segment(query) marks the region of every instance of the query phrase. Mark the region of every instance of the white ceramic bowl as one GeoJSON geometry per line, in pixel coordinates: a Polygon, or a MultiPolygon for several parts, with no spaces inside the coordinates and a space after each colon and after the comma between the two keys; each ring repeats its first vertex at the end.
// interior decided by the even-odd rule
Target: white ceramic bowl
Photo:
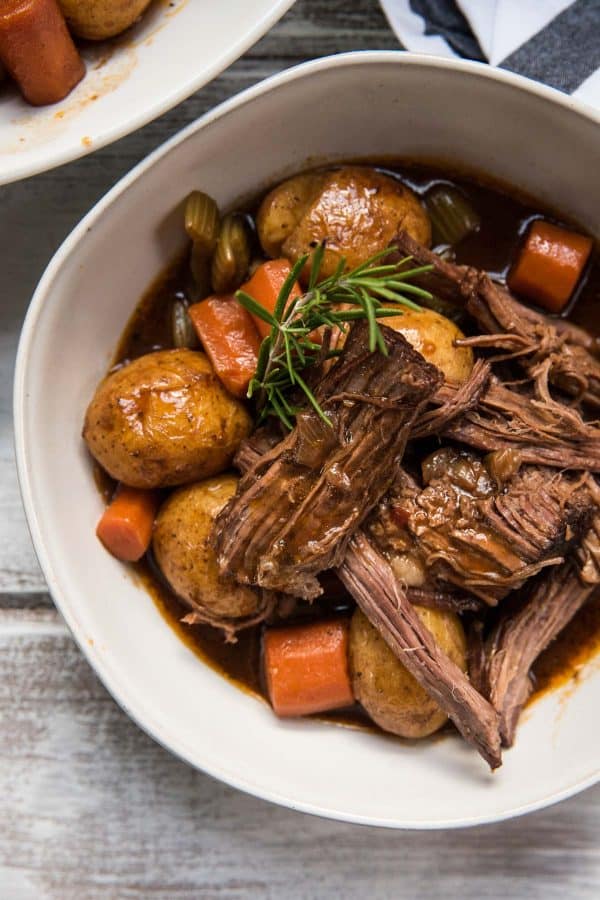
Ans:
{"type": "Polygon", "coordinates": [[[222,3],[211,0],[155,0],[138,24],[116,40],[84,45],[82,52],[87,66],[87,76],[63,102],[48,107],[34,108],[24,102],[16,90],[0,86],[0,185],[47,170],[87,154],[137,129],[179,103],[214,78],[259,39],[293,5],[293,0],[228,0],[222,3]]]}
{"type": "Polygon", "coordinates": [[[23,498],[36,550],[53,596],[85,654],[117,701],[155,739],[190,763],[239,788],[293,808],[360,823],[409,828],[464,826],[513,816],[565,797],[598,780],[600,671],[591,664],[565,703],[558,692],[530,708],[501,770],[491,777],[476,753],[456,738],[411,744],[313,721],[278,721],[265,704],[240,691],[200,662],[165,624],[148,596],[97,542],[93,530],[102,506],[80,436],[83,413],[137,299],[182,243],[181,200],[195,186],[209,190],[223,207],[306,164],[307,160],[386,155],[437,158],[483,170],[524,189],[573,216],[593,233],[600,234],[600,204],[595,176],[600,145],[598,118],[569,98],[506,73],[473,64],[386,52],[342,55],[306,64],[269,80],[231,100],[177,136],[128,175],[88,214],[55,255],[35,294],[20,342],[15,388],[16,446],[23,498]]]}

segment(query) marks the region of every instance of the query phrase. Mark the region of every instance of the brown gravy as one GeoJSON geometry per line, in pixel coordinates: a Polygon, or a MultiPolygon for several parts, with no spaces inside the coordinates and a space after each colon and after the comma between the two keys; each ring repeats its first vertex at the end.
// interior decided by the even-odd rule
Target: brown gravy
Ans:
{"type": "MultiPolygon", "coordinates": [[[[457,261],[488,270],[496,277],[503,278],[507,273],[521,236],[530,221],[542,215],[558,223],[565,221],[530,200],[463,175],[449,175],[447,171],[409,163],[396,166],[384,165],[382,169],[395,177],[399,177],[420,194],[436,182],[451,182],[461,187],[481,216],[481,228],[462,242],[457,249],[457,261]]],[[[256,695],[265,696],[261,673],[261,630],[258,626],[241,632],[235,644],[225,642],[220,632],[207,626],[186,626],[180,621],[187,611],[185,605],[168,589],[150,558],[135,565],[135,573],[153,599],[164,618],[187,646],[204,661],[242,689],[256,695]]],[[[175,299],[190,299],[186,254],[181,254],[157,280],[138,305],[123,335],[114,360],[116,365],[155,350],[172,347],[169,319],[171,305],[175,299]]],[[[600,591],[598,591],[557,640],[541,655],[534,667],[534,698],[576,678],[583,667],[600,648],[600,591]]],[[[596,335],[600,335],[600,267],[596,254],[567,316],[596,335]]],[[[323,717],[335,722],[378,730],[357,707],[323,717]]],[[[312,616],[322,615],[323,605],[330,603],[339,613],[352,608],[341,599],[328,597],[326,592],[324,601],[315,605],[312,616]]],[[[105,495],[112,493],[112,486],[101,472],[97,483],[105,495]]]]}

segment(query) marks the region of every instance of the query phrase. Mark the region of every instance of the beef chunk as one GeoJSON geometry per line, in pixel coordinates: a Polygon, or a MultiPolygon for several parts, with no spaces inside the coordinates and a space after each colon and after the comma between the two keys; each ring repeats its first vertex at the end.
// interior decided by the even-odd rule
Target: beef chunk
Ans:
{"type": "Polygon", "coordinates": [[[497,714],[489,702],[477,692],[461,669],[440,649],[399,585],[390,566],[361,531],[352,538],[343,562],[338,571],[340,578],[363,611],[404,666],[448,715],[466,740],[476,748],[493,769],[501,765],[500,742],[497,714]]]}
{"type": "Polygon", "coordinates": [[[328,420],[326,423],[312,410],[299,414],[294,431],[260,457],[241,479],[238,492],[216,521],[214,539],[220,571],[230,574],[243,583],[256,584],[310,600],[322,592],[316,575],[341,563],[349,539],[392,482],[414,420],[442,381],[441,373],[412,348],[402,335],[382,326],[389,355],[368,352],[368,326],[362,321],[353,326],[338,362],[319,383],[316,396],[328,420]]]}
{"type": "Polygon", "coordinates": [[[530,670],[537,657],[559,634],[592,594],[595,586],[582,583],[575,565],[570,560],[556,571],[537,580],[529,595],[516,612],[502,616],[483,644],[484,662],[479,676],[482,689],[500,716],[500,730],[503,746],[512,747],[519,717],[531,691],[530,670]]]}
{"type": "Polygon", "coordinates": [[[423,462],[425,487],[421,490],[403,474],[364,526],[397,571],[397,560],[411,559],[431,579],[452,584],[493,605],[546,566],[562,564],[565,552],[584,534],[594,509],[594,483],[591,477],[525,465],[500,490],[482,459],[470,452],[443,448],[423,462]]]}

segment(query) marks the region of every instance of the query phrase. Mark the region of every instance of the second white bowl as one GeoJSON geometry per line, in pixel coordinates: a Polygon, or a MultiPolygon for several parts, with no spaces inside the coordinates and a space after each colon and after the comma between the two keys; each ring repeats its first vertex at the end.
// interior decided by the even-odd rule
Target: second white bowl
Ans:
{"type": "Polygon", "coordinates": [[[207,83],[240,56],[270,28],[293,5],[293,0],[229,0],[225,3],[194,0],[155,0],[135,26],[116,39],[82,47],[82,54],[87,65],[86,77],[64,101],[47,107],[34,108],[24,102],[15,88],[2,83],[0,109],[0,185],[42,172],[85,155],[134,131],[171,108],[207,83]]]}

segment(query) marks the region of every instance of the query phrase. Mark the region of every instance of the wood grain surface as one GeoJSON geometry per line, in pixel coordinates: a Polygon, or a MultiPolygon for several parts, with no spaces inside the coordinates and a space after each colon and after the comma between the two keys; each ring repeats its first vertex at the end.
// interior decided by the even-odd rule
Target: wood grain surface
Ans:
{"type": "Polygon", "coordinates": [[[142,733],[115,704],[80,654],[50,600],[29,539],[20,502],[13,458],[11,416],[12,371],[20,327],[33,289],[54,250],[91,205],[141,158],[205,110],[266,76],[308,58],[351,49],[394,49],[399,47],[374,0],[300,0],[270,34],[213,83],[145,129],[74,164],[0,190],[0,900],[127,898],[418,898],[443,897],[479,900],[509,897],[561,900],[591,900],[600,896],[600,786],[549,810],[499,825],[447,833],[394,833],[325,821],[281,809],[229,789],[178,761],[142,733]]]}

